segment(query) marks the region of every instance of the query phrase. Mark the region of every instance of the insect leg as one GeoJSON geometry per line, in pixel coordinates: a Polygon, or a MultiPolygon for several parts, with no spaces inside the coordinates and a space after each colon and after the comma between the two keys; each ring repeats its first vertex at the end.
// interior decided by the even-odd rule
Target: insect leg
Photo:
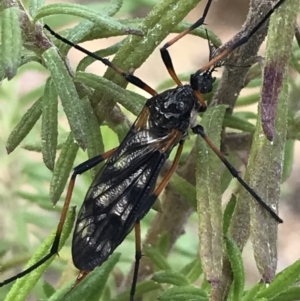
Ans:
{"type": "MultiPolygon", "coordinates": [[[[173,162],[168,172],[161,182],[157,187],[153,193],[149,198],[149,202],[150,202],[154,203],[157,198],[160,194],[163,189],[165,188],[169,181],[177,166],[182,152],[184,140],[180,140],[178,148],[173,162]]],[[[130,296],[130,301],[133,301],[134,295],[135,293],[139,267],[141,256],[142,258],[141,246],[140,229],[140,225],[139,220],[135,225],[135,233],[136,249],[135,262],[133,278],[131,287],[130,296]]]]}
{"type": "Polygon", "coordinates": [[[82,52],[95,59],[96,60],[100,61],[105,65],[113,69],[119,74],[124,77],[127,81],[136,86],[144,90],[153,96],[157,95],[157,92],[140,79],[130,73],[126,72],[112,63],[107,59],[103,58],[72,42],[63,37],[54,31],[46,24],[45,23],[44,28],[49,31],[52,35],[66,44],[82,52]]]}
{"type": "Polygon", "coordinates": [[[266,211],[268,211],[277,222],[281,223],[283,222],[281,218],[268,206],[254,190],[240,177],[238,172],[230,163],[226,158],[209,138],[205,133],[204,128],[200,125],[198,125],[191,129],[194,133],[200,135],[208,145],[220,159],[224,164],[234,178],[236,178],[239,182],[253,197],[266,211]]]}
{"type": "Polygon", "coordinates": [[[197,71],[197,73],[201,73],[206,70],[220,61],[225,57],[231,52],[237,48],[243,45],[248,42],[248,41],[259,29],[268,19],[278,7],[282,5],[285,1],[286,0],[279,0],[268,12],[254,27],[252,30],[243,37],[237,41],[237,42],[223,50],[223,51],[212,59],[207,64],[197,71]]]}
{"type": "Polygon", "coordinates": [[[173,38],[173,39],[166,43],[160,50],[162,58],[163,61],[170,75],[179,87],[180,86],[183,85],[182,84],[180,80],[176,74],[174,69],[170,55],[167,49],[183,37],[189,33],[193,30],[199,27],[203,24],[209,10],[212,0],[208,0],[208,1],[204,10],[202,17],[199,19],[187,29],[173,38]]]}
{"type": "Polygon", "coordinates": [[[0,283],[0,287],[1,287],[22,277],[28,274],[40,266],[44,263],[54,255],[58,253],[59,243],[61,234],[66,217],[70,203],[73,190],[75,182],[76,176],[81,174],[89,170],[103,161],[109,158],[114,152],[117,149],[115,148],[109,151],[108,151],[101,155],[99,155],[84,162],[74,168],[74,171],[71,177],[68,188],[67,193],[62,211],[54,240],[51,248],[48,254],[29,268],[17,274],[12,277],[7,279],[0,283]]]}
{"type": "Polygon", "coordinates": [[[130,301],[133,301],[134,299],[138,275],[139,266],[141,258],[142,258],[141,243],[141,235],[140,222],[138,221],[135,225],[135,245],[136,249],[135,258],[135,263],[133,277],[130,293],[130,301]]]}

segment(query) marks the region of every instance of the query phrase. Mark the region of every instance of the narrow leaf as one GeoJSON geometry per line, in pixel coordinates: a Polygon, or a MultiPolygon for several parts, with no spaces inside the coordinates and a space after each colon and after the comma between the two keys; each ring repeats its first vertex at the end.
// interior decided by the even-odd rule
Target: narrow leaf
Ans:
{"type": "Polygon", "coordinates": [[[300,287],[298,286],[294,286],[296,287],[291,287],[289,288],[285,291],[279,295],[278,295],[273,298],[269,299],[269,301],[290,301],[299,300],[300,298],[300,287]]]}
{"type": "Polygon", "coordinates": [[[110,16],[114,16],[121,8],[123,4],[123,0],[111,0],[109,4],[103,9],[103,13],[106,15],[110,16]]]}
{"type": "Polygon", "coordinates": [[[231,264],[231,268],[233,273],[232,296],[232,301],[240,301],[244,290],[245,282],[245,273],[241,253],[237,245],[230,237],[226,236],[225,238],[226,244],[227,254],[229,258],[231,264]]]}
{"type": "Polygon", "coordinates": [[[85,134],[87,127],[87,121],[84,112],[82,104],[77,92],[73,81],[63,61],[57,52],[56,48],[49,48],[42,55],[46,65],[50,72],[52,77],[53,83],[60,98],[65,112],[69,122],[72,131],[76,140],[79,144],[82,149],[86,149],[87,144],[85,134]]]}
{"type": "Polygon", "coordinates": [[[284,158],[282,174],[281,183],[284,183],[290,176],[292,171],[294,159],[295,141],[290,139],[286,141],[284,152],[284,158]]]}
{"type": "Polygon", "coordinates": [[[66,185],[67,181],[72,169],[77,152],[79,148],[77,142],[75,144],[72,132],[67,139],[62,149],[54,169],[50,185],[50,193],[49,191],[50,198],[53,204],[56,204],[60,197],[66,185]]]}
{"type": "Polygon", "coordinates": [[[178,272],[174,272],[174,271],[169,270],[167,271],[162,271],[154,273],[152,280],[158,283],[164,283],[171,284],[177,286],[186,286],[190,284],[188,280],[185,276],[178,272]]]}
{"type": "MultiPolygon", "coordinates": [[[[222,210],[221,203],[222,199],[220,167],[222,163],[213,151],[209,147],[201,137],[197,137],[196,142],[197,159],[196,164],[196,176],[198,209],[197,207],[199,222],[200,257],[202,260],[202,266],[207,279],[210,282],[215,283],[219,282],[222,271],[223,245],[222,218],[222,210]]],[[[220,144],[222,125],[226,107],[225,106],[211,107],[206,111],[201,122],[207,135],[213,142],[219,149],[220,144]]]]}
{"type": "Polygon", "coordinates": [[[93,74],[82,72],[78,72],[74,80],[85,84],[92,88],[101,90],[105,95],[110,95],[112,99],[119,103],[135,115],[138,115],[146,102],[144,97],[136,93],[126,90],[110,81],[102,77],[93,74]]]}
{"type": "Polygon", "coordinates": [[[224,120],[224,126],[231,128],[240,130],[244,132],[254,133],[255,127],[253,124],[244,119],[242,119],[233,115],[230,115],[226,114],[224,120]]]}
{"type": "Polygon", "coordinates": [[[239,107],[244,106],[251,105],[258,102],[260,99],[260,94],[256,93],[248,95],[240,97],[239,97],[236,103],[235,107],[239,107]]]}
{"type": "Polygon", "coordinates": [[[143,251],[147,257],[151,258],[150,259],[157,268],[161,270],[171,270],[171,268],[167,262],[166,257],[161,254],[158,249],[152,246],[145,246],[143,250],[143,251]]]}
{"type": "Polygon", "coordinates": [[[181,269],[181,273],[187,277],[190,283],[194,283],[202,274],[203,270],[202,269],[201,260],[198,258],[197,258],[191,262],[181,269]]]}
{"type": "MultiPolygon", "coordinates": [[[[276,136],[273,144],[268,140],[263,133],[262,125],[259,117],[256,127],[256,132],[253,139],[252,149],[246,174],[246,177],[250,175],[249,185],[254,187],[264,201],[276,212],[280,197],[280,188],[282,169],[282,161],[284,150],[287,128],[287,99],[288,85],[287,80],[285,80],[284,87],[279,99],[279,103],[275,125],[276,129],[276,136]]],[[[277,224],[261,205],[251,207],[252,211],[253,221],[251,225],[251,240],[253,244],[254,254],[257,266],[262,276],[262,280],[267,283],[271,282],[275,275],[277,263],[277,224]]]]}
{"type": "Polygon", "coordinates": [[[268,140],[273,141],[277,135],[275,125],[276,121],[275,119],[278,114],[277,109],[281,90],[283,86],[283,82],[286,75],[288,64],[289,66],[290,55],[292,51],[292,43],[295,31],[295,24],[297,17],[299,5],[299,1],[295,0],[280,6],[272,15],[270,21],[267,46],[264,72],[263,77],[263,83],[261,105],[261,121],[263,130],[268,140]],[[279,29],[281,38],[278,40],[278,33],[279,29]]]}
{"type": "MultiPolygon", "coordinates": [[[[93,53],[101,57],[105,57],[107,56],[116,54],[117,52],[123,44],[124,42],[124,40],[121,41],[111,46],[106,48],[107,49],[102,49],[93,53]]],[[[78,65],[76,71],[83,71],[90,65],[95,62],[95,59],[93,57],[87,56],[81,60],[78,65]]],[[[73,39],[72,40],[73,42],[73,39]]]]}
{"type": "Polygon", "coordinates": [[[93,271],[77,286],[70,291],[70,290],[74,283],[75,279],[60,289],[47,300],[50,301],[70,301],[68,300],[77,301],[90,301],[99,300],[103,292],[105,286],[108,279],[111,274],[114,267],[118,262],[120,257],[120,253],[114,253],[99,267],[93,271]]]}
{"type": "Polygon", "coordinates": [[[205,291],[201,289],[193,287],[173,287],[168,289],[159,296],[159,300],[162,301],[182,301],[191,300],[208,301],[208,297],[205,291]]]}
{"type": "MultiPolygon", "coordinates": [[[[87,129],[85,135],[86,133],[87,143],[87,148],[88,158],[92,158],[104,152],[104,147],[103,140],[99,126],[98,120],[97,119],[95,115],[89,100],[88,97],[86,97],[82,99],[82,103],[84,111],[84,113],[87,119],[87,129]]],[[[95,177],[97,171],[98,171],[101,166],[99,165],[97,166],[96,166],[93,173],[95,177]]]]}
{"type": "MultiPolygon", "coordinates": [[[[35,285],[45,271],[54,259],[55,257],[54,255],[53,257],[30,273],[22,278],[16,281],[6,298],[5,301],[21,301],[26,300],[30,291],[35,285]]],[[[51,247],[56,234],[56,228],[52,233],[44,242],[39,248],[32,258],[25,267],[25,269],[31,266],[42,258],[48,254],[51,247]]],[[[63,229],[60,239],[59,250],[61,249],[69,235],[72,229],[75,218],[75,212],[74,208],[68,212],[63,229]]]]}
{"type": "Polygon", "coordinates": [[[19,123],[17,125],[13,130],[9,136],[6,145],[6,149],[8,154],[12,152],[23,140],[31,130],[37,121],[40,117],[42,113],[42,98],[39,98],[23,116],[19,123]]]}
{"type": "MultiPolygon", "coordinates": [[[[168,251],[169,251],[170,241],[170,234],[166,232],[165,232],[160,235],[156,244],[156,247],[162,255],[162,256],[167,257],[168,251]]],[[[160,207],[159,209],[161,209],[160,207]]]]}
{"type": "Polygon", "coordinates": [[[40,8],[44,6],[45,0],[30,0],[29,7],[29,13],[32,18],[37,12],[40,8]]]}
{"type": "Polygon", "coordinates": [[[286,289],[293,285],[300,280],[300,259],[293,264],[285,269],[283,271],[276,275],[275,279],[263,290],[261,290],[257,297],[264,297],[268,299],[274,298],[276,296],[286,291],[286,289]]]}
{"type": "Polygon", "coordinates": [[[195,186],[190,183],[176,173],[174,173],[171,178],[170,181],[172,188],[176,189],[185,200],[188,201],[193,208],[196,209],[197,205],[196,200],[196,191],[195,186]]]}
{"type": "MultiPolygon", "coordinates": [[[[146,293],[160,288],[161,286],[153,281],[151,280],[147,280],[149,281],[145,281],[137,283],[135,295],[135,298],[136,300],[141,297],[146,293]]],[[[130,289],[127,290],[117,296],[113,301],[128,301],[129,299],[130,293],[130,289]]]]}
{"type": "Polygon", "coordinates": [[[107,281],[109,277],[112,273],[113,268],[118,262],[120,258],[121,253],[113,253],[102,265],[94,270],[84,281],[67,295],[62,297],[64,301],[94,301],[99,300],[102,294],[107,281]]]}
{"type": "Polygon", "coordinates": [[[41,138],[41,149],[43,157],[43,160],[48,169],[53,170],[55,162],[57,142],[58,136],[58,121],[57,117],[58,111],[58,96],[52,80],[53,79],[49,78],[46,83],[45,89],[43,97],[42,110],[42,115],[41,138]]]}
{"type": "Polygon", "coordinates": [[[1,56],[2,66],[5,72],[6,77],[10,80],[16,75],[18,67],[20,66],[21,60],[22,42],[21,27],[19,21],[19,9],[15,7],[11,7],[2,11],[1,16],[2,21],[1,24],[1,29],[2,33],[1,37],[1,56]]]}
{"type": "Polygon", "coordinates": [[[43,283],[43,291],[47,298],[50,298],[55,292],[55,288],[49,283],[45,281],[43,283]]]}
{"type": "Polygon", "coordinates": [[[107,29],[111,30],[112,29],[116,29],[121,30],[126,28],[122,24],[115,20],[115,19],[96,11],[83,5],[71,3],[57,3],[55,4],[51,4],[41,7],[37,12],[34,18],[35,22],[40,19],[47,16],[58,14],[72,15],[75,16],[80,17],[95,23],[103,28],[103,30],[107,29]]]}
{"type": "Polygon", "coordinates": [[[233,195],[232,195],[227,205],[226,206],[223,217],[223,234],[226,235],[228,231],[231,221],[236,204],[236,197],[233,195]]]}
{"type": "Polygon", "coordinates": [[[258,293],[265,288],[266,285],[263,283],[261,283],[259,282],[250,289],[251,290],[246,291],[242,299],[242,301],[250,301],[257,300],[255,299],[258,293]]]}

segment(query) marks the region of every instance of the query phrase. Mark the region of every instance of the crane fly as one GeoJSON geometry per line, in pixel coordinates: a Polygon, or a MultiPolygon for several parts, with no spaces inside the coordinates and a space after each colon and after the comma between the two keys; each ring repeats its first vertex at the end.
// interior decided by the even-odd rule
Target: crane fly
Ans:
{"type": "Polygon", "coordinates": [[[200,135],[220,159],[229,171],[252,196],[277,222],[282,223],[281,219],[240,176],[238,172],[206,135],[203,127],[197,123],[197,115],[207,109],[203,94],[211,92],[214,80],[212,72],[228,54],[248,41],[271,15],[285,0],[278,1],[248,34],[210,59],[209,63],[191,75],[189,84],[182,84],[175,71],[168,51],[169,47],[196,28],[203,24],[213,0],[208,0],[205,8],[202,17],[191,26],[164,45],[160,50],[162,59],[170,75],[178,87],[158,93],[140,79],[132,74],[124,71],[106,59],[99,56],[64,38],[45,25],[45,29],[58,39],[101,62],[114,70],[132,84],[148,92],[152,97],[148,100],[120,146],[86,161],[75,168],[70,180],[64,205],[54,241],[49,254],[31,267],[1,283],[1,287],[29,273],[57,253],[59,242],[67,211],[69,207],[76,177],[107,159],[105,164],[93,181],[87,193],[77,218],[72,243],[72,256],[75,267],[79,269],[79,274],[73,287],[79,283],[94,269],[102,264],[114,251],[117,247],[134,228],[136,239],[136,257],[134,273],[129,300],[133,300],[137,281],[139,264],[141,257],[140,221],[151,208],[155,201],[167,184],[177,167],[184,143],[190,128],[196,135],[200,135]],[[173,163],[161,182],[157,185],[157,180],[161,169],[174,147],[178,147],[173,163]]]}

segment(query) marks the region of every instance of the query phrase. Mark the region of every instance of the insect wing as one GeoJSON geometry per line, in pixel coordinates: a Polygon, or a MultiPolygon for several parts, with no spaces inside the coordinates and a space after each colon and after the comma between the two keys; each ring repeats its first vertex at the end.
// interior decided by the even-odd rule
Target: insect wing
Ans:
{"type": "MultiPolygon", "coordinates": [[[[136,131],[134,125],[120,146],[106,164],[94,181],[87,194],[85,200],[79,213],[74,232],[72,251],[74,264],[79,270],[91,270],[102,263],[115,249],[132,229],[135,223],[141,219],[149,211],[153,204],[149,197],[154,190],[156,181],[162,166],[168,157],[170,152],[162,153],[156,146],[157,137],[154,137],[148,129],[136,131]]],[[[164,138],[160,138],[160,143],[164,138]]]]}

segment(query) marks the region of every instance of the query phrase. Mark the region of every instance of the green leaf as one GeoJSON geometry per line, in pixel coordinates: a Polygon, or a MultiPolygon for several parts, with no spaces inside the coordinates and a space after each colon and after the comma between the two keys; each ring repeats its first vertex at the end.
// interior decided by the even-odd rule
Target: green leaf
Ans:
{"type": "Polygon", "coordinates": [[[105,287],[101,296],[101,299],[98,301],[102,301],[111,300],[111,290],[109,286],[105,286],[105,287]]]}
{"type": "Polygon", "coordinates": [[[80,100],[73,81],[63,61],[57,52],[57,48],[48,48],[42,55],[46,65],[50,72],[52,77],[53,83],[60,98],[65,112],[69,122],[72,131],[76,140],[79,144],[82,149],[86,149],[87,143],[85,134],[87,127],[87,122],[86,118],[84,114],[83,106],[81,100],[80,100]]]}
{"type": "Polygon", "coordinates": [[[70,15],[80,17],[95,23],[103,28],[103,30],[107,29],[110,30],[114,29],[121,30],[127,29],[120,23],[113,18],[110,17],[85,6],[79,4],[69,3],[55,3],[57,4],[52,4],[41,7],[37,12],[34,18],[35,22],[40,19],[51,15],[60,14],[70,15]]]}
{"type": "Polygon", "coordinates": [[[29,13],[32,18],[37,12],[40,8],[44,6],[45,0],[30,0],[29,7],[29,13]]]}
{"type": "MultiPolygon", "coordinates": [[[[222,217],[222,208],[221,203],[222,199],[220,167],[222,163],[218,157],[214,152],[201,137],[197,137],[196,142],[197,161],[196,162],[196,184],[198,206],[197,210],[199,221],[200,258],[202,259],[202,266],[205,274],[208,281],[214,282],[218,282],[221,277],[222,269],[223,248],[222,217]]],[[[203,116],[201,123],[207,135],[216,146],[216,149],[220,147],[221,134],[224,115],[225,114],[226,106],[209,107],[203,116]]]]}
{"type": "Polygon", "coordinates": [[[42,98],[43,97],[39,98],[23,116],[19,123],[17,125],[13,130],[9,136],[6,145],[6,149],[8,154],[12,152],[23,140],[31,130],[37,121],[40,117],[42,113],[42,98]]]}
{"type": "MultiPolygon", "coordinates": [[[[45,271],[54,259],[56,257],[52,256],[50,259],[30,273],[15,282],[5,300],[6,301],[21,301],[26,300],[30,291],[35,285],[45,271]]],[[[56,234],[57,228],[52,233],[44,242],[39,248],[27,264],[24,269],[30,267],[48,254],[53,243],[56,234]]],[[[72,229],[75,218],[75,209],[73,208],[68,212],[60,239],[59,250],[61,249],[69,235],[72,229]]]]}
{"type": "Polygon", "coordinates": [[[262,78],[256,78],[252,80],[248,83],[247,88],[260,88],[262,84],[262,78]]]}
{"type": "Polygon", "coordinates": [[[274,298],[276,296],[282,293],[289,287],[293,285],[300,280],[300,259],[293,264],[288,267],[275,276],[274,280],[263,290],[261,290],[257,296],[258,297],[264,297],[268,299],[274,298]]]}
{"type": "Polygon", "coordinates": [[[246,291],[242,299],[242,301],[250,301],[257,300],[255,299],[257,295],[261,290],[265,288],[265,284],[259,282],[250,289],[251,290],[246,291]]]}
{"type": "Polygon", "coordinates": [[[205,291],[201,289],[193,287],[173,287],[168,289],[159,296],[159,300],[162,301],[188,301],[194,300],[203,301],[208,301],[208,297],[205,291]]]}
{"type": "Polygon", "coordinates": [[[196,201],[196,191],[195,186],[190,183],[176,173],[174,173],[171,178],[170,181],[172,188],[176,189],[185,200],[189,202],[191,206],[196,209],[197,206],[196,201]]]}
{"type": "MultiPolygon", "coordinates": [[[[135,297],[136,300],[141,297],[146,293],[160,288],[161,286],[153,281],[152,280],[148,280],[148,281],[139,282],[136,286],[135,297]]],[[[129,300],[130,292],[131,289],[129,289],[125,291],[117,296],[113,301],[127,301],[129,300]]]]}
{"type": "Polygon", "coordinates": [[[290,58],[292,50],[292,44],[295,33],[295,23],[297,19],[299,4],[299,0],[291,0],[286,3],[284,3],[274,12],[270,18],[270,22],[268,30],[268,39],[264,64],[263,77],[263,84],[261,94],[261,117],[263,131],[269,141],[273,141],[278,137],[278,132],[286,131],[286,127],[279,128],[275,128],[275,123],[284,118],[285,124],[287,121],[283,114],[283,110],[287,110],[286,105],[283,106],[281,98],[288,99],[288,88],[283,87],[288,84],[283,81],[287,81],[290,58]],[[279,30],[281,34],[281,38],[279,42],[278,35],[279,30]],[[285,89],[284,93],[280,92],[285,89]]]}
{"type": "Polygon", "coordinates": [[[275,298],[268,299],[268,301],[290,301],[299,300],[300,298],[300,287],[290,287],[282,293],[274,297],[275,298]]]}
{"type": "Polygon", "coordinates": [[[194,283],[195,281],[199,279],[203,272],[201,262],[202,261],[198,258],[195,259],[181,269],[181,273],[187,277],[190,283],[194,283]]]}
{"type": "Polygon", "coordinates": [[[231,268],[233,273],[232,296],[232,301],[240,301],[243,294],[245,283],[245,273],[244,269],[242,256],[240,251],[237,245],[234,241],[234,240],[227,236],[225,236],[226,247],[228,256],[231,264],[231,268]]]}
{"type": "Polygon", "coordinates": [[[2,66],[5,72],[6,76],[9,80],[13,78],[16,74],[21,62],[22,43],[22,39],[21,28],[19,21],[19,9],[15,7],[11,7],[2,11],[1,16],[1,34],[2,32],[1,41],[1,58],[2,66]]]}
{"type": "Polygon", "coordinates": [[[162,253],[156,248],[152,246],[148,245],[143,248],[143,252],[146,256],[150,258],[150,259],[157,268],[161,270],[170,270],[171,268],[167,262],[166,257],[162,255],[162,253]]]}
{"type": "MultiPolygon", "coordinates": [[[[89,100],[88,97],[84,97],[82,100],[83,107],[85,116],[86,116],[87,120],[87,130],[85,134],[86,134],[87,142],[87,148],[88,158],[92,158],[104,152],[104,145],[103,140],[99,126],[99,124],[89,100]]],[[[93,170],[93,174],[95,177],[97,172],[101,166],[100,164],[94,168],[93,170]]]]}
{"type": "Polygon", "coordinates": [[[241,112],[237,112],[233,113],[233,115],[234,117],[239,118],[243,120],[253,119],[256,120],[257,118],[257,113],[252,112],[248,111],[243,111],[241,112]]]}
{"type": "MultiPolygon", "coordinates": [[[[101,57],[105,57],[111,55],[116,54],[116,53],[124,43],[124,40],[121,41],[105,49],[102,49],[93,53],[101,57]]],[[[88,56],[87,56],[81,60],[78,65],[76,71],[83,71],[90,65],[96,61],[95,58],[88,56]]],[[[73,39],[72,40],[73,42],[73,39]]]]}
{"type": "Polygon", "coordinates": [[[244,119],[231,115],[226,114],[224,120],[224,126],[240,130],[244,132],[254,133],[255,129],[255,126],[251,123],[244,119]]]}
{"type": "Polygon", "coordinates": [[[74,281],[60,289],[54,293],[48,301],[94,301],[99,300],[102,294],[107,281],[112,272],[113,269],[119,260],[120,256],[120,253],[114,253],[99,267],[98,267],[87,276],[79,285],[74,288],[68,293],[68,292],[74,283],[74,281]]]}
{"type": "MultiPolygon", "coordinates": [[[[224,169],[221,176],[221,190],[223,194],[227,190],[233,179],[233,177],[230,171],[226,168],[224,168],[224,169]]],[[[240,160],[236,154],[235,152],[230,151],[228,155],[226,153],[227,157],[227,160],[234,166],[238,166],[239,163],[240,165],[240,160]]],[[[241,136],[246,134],[242,133],[241,136]]],[[[228,136],[227,136],[228,138],[230,137],[228,136]]],[[[225,144],[226,146],[226,141],[225,144]]],[[[233,135],[235,135],[234,133],[233,135]]],[[[238,133],[237,135],[239,135],[238,133]]],[[[232,135],[231,137],[233,137],[232,135]]],[[[238,141],[237,143],[239,143],[238,141]]]]}
{"type": "Polygon", "coordinates": [[[135,115],[138,115],[142,109],[146,101],[145,98],[138,94],[124,89],[110,81],[102,77],[89,73],[81,72],[77,72],[75,79],[77,81],[83,83],[92,88],[101,90],[103,94],[110,95],[112,99],[119,103],[135,115]]]}
{"type": "MultiPolygon", "coordinates": [[[[256,126],[256,130],[254,136],[248,165],[245,177],[248,181],[249,185],[255,189],[265,203],[266,202],[276,213],[280,199],[280,186],[282,170],[282,160],[284,153],[284,147],[286,139],[287,127],[287,113],[288,99],[287,95],[288,89],[288,81],[286,77],[280,94],[275,123],[276,131],[276,137],[274,142],[270,142],[265,135],[262,128],[261,117],[261,110],[259,107],[259,115],[256,126]]],[[[277,245],[278,227],[277,223],[265,209],[260,204],[255,204],[255,206],[251,206],[252,223],[251,224],[251,240],[253,245],[254,255],[257,267],[262,277],[262,281],[268,283],[272,282],[276,272],[277,264],[277,245]]],[[[277,83],[275,80],[274,84],[277,88],[277,83]]],[[[247,196],[243,201],[247,201],[247,196]]]]}
{"type": "Polygon", "coordinates": [[[190,284],[190,283],[186,276],[178,272],[174,272],[174,271],[169,270],[167,271],[162,271],[154,273],[152,280],[158,283],[164,283],[171,284],[177,286],[186,286],[190,284]]]}
{"type": "Polygon", "coordinates": [[[294,159],[294,153],[295,147],[294,149],[295,141],[290,139],[288,140],[287,140],[285,144],[284,155],[283,167],[282,174],[281,183],[284,183],[290,176],[292,171],[294,159]]]}
{"type": "Polygon", "coordinates": [[[239,97],[236,103],[235,107],[239,107],[244,106],[251,105],[258,102],[260,99],[260,94],[256,93],[248,95],[240,97],[239,97]]]}
{"type": "Polygon", "coordinates": [[[231,221],[236,204],[236,197],[233,195],[232,195],[227,205],[226,206],[223,216],[223,234],[226,235],[228,231],[231,221]]]}
{"type": "Polygon", "coordinates": [[[72,132],[67,139],[62,149],[54,169],[50,185],[50,193],[49,191],[50,198],[53,204],[56,204],[60,197],[64,189],[72,169],[77,152],[79,148],[77,142],[75,144],[72,132]]]}
{"type": "Polygon", "coordinates": [[[162,255],[162,256],[167,257],[169,249],[170,243],[170,237],[169,233],[165,232],[166,233],[162,233],[158,239],[157,244],[156,242],[156,247],[162,255]]]}
{"type": "Polygon", "coordinates": [[[49,78],[46,83],[45,89],[43,97],[42,108],[42,115],[41,138],[41,149],[43,157],[43,161],[49,170],[53,170],[55,162],[57,142],[58,136],[58,121],[57,117],[58,111],[58,96],[52,80],[53,79],[49,78]]]}
{"type": "Polygon", "coordinates": [[[43,283],[43,290],[47,298],[50,298],[55,292],[55,288],[49,283],[45,281],[43,283]]]}
{"type": "Polygon", "coordinates": [[[111,0],[109,4],[104,8],[103,9],[103,13],[106,15],[110,16],[114,16],[121,8],[123,4],[123,0],[111,0]]]}

